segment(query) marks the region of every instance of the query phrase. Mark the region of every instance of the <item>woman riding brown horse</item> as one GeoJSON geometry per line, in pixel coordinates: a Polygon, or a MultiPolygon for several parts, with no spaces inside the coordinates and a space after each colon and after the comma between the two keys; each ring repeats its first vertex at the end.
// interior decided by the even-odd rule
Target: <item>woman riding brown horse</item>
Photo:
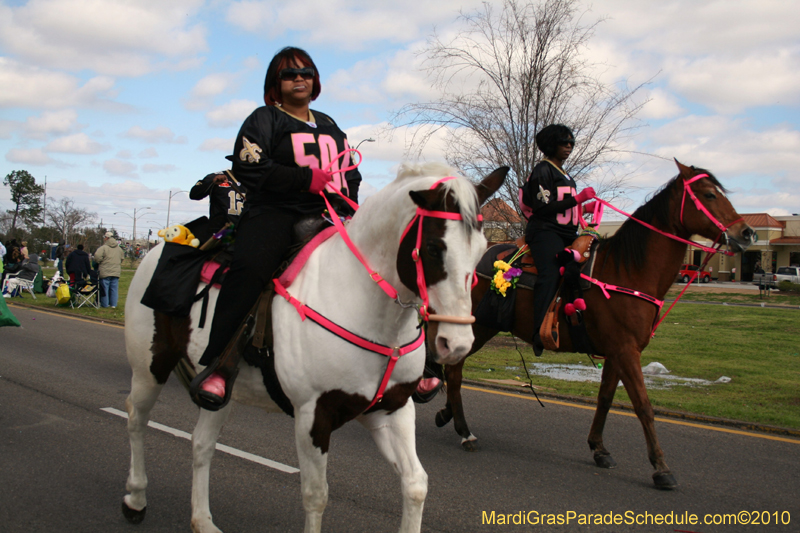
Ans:
{"type": "MultiPolygon", "coordinates": [[[[646,391],[640,361],[641,353],[648,344],[660,307],[636,296],[612,292],[607,299],[602,290],[594,287],[583,294],[587,309],[584,314],[587,332],[598,354],[605,357],[596,411],[588,439],[596,464],[602,468],[613,468],[616,464],[603,442],[602,433],[618,382],[622,381],[644,430],[649,460],[655,469],[653,480],[659,489],[672,489],[678,485],[666,463],[656,435],[653,410],[646,391]]],[[[696,234],[715,241],[722,239],[733,252],[744,251],[753,241],[755,233],[741,218],[729,201],[721,184],[709,172],[680,164],[676,160],[680,173],[635,212],[633,217],[671,235],[685,240],[696,234]],[[702,206],[693,203],[687,189],[691,190],[702,206]],[[691,181],[702,173],[708,176],[691,181]]],[[[673,283],[685,256],[687,244],[650,229],[634,220],[627,220],[613,236],[601,241],[592,276],[604,283],[632,289],[662,300],[673,283]]],[[[460,393],[463,359],[458,365],[444,367],[447,386],[447,404],[436,416],[436,425],[442,427],[452,419],[465,449],[474,451],[476,439],[467,426],[460,393]]],[[[512,334],[529,342],[533,335],[533,293],[528,290],[518,290],[515,308],[516,318],[512,334]]],[[[470,354],[474,353],[499,332],[476,323],[473,327],[475,341],[470,354]]],[[[559,314],[559,351],[574,352],[562,309],[559,314]]],[[[490,281],[482,278],[472,291],[473,313],[489,287],[490,281]]]]}

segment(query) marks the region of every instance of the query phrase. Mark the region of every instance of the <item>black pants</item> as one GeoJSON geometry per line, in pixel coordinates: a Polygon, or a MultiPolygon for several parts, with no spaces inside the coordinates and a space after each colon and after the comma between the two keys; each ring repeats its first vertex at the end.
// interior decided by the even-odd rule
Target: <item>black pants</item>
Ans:
{"type": "Polygon", "coordinates": [[[538,333],[549,305],[555,296],[558,286],[560,275],[558,262],[556,258],[557,254],[562,251],[573,242],[575,237],[563,237],[556,233],[548,231],[540,231],[525,237],[529,246],[538,271],[538,276],[534,288],[534,338],[538,333]]]}
{"type": "Polygon", "coordinates": [[[270,208],[252,217],[249,212],[242,216],[237,232],[234,253],[230,268],[223,283],[217,300],[207,348],[199,362],[206,367],[221,354],[267,285],[271,280],[276,269],[281,265],[289,248],[293,243],[293,225],[301,218],[299,214],[278,209],[270,208]]]}

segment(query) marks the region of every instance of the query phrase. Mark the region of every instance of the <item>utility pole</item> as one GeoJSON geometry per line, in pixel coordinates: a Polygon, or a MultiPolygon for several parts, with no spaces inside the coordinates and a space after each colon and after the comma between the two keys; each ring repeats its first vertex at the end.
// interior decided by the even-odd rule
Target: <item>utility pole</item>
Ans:
{"type": "Polygon", "coordinates": [[[167,222],[165,228],[170,226],[169,225],[171,206],[171,201],[174,196],[182,192],[188,192],[190,191],[180,190],[180,191],[173,192],[169,191],[168,209],[167,218],[167,222]]]}
{"type": "Polygon", "coordinates": [[[47,183],[47,177],[45,174],[44,182],[44,186],[43,215],[43,224],[42,222],[43,227],[46,227],[46,205],[47,195],[46,191],[47,183]]]}

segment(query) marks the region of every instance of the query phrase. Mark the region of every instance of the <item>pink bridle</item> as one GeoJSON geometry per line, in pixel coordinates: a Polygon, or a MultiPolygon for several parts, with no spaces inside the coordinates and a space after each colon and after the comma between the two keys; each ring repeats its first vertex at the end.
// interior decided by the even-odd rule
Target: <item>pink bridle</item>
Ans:
{"type": "MultiPolygon", "coordinates": [[[[727,235],[727,230],[732,226],[739,222],[744,221],[743,217],[736,220],[725,226],[720,222],[713,215],[699,200],[691,189],[690,184],[703,178],[709,177],[708,174],[699,174],[690,179],[684,181],[684,189],[681,203],[680,222],[683,226],[683,218],[684,206],[687,193],[693,201],[698,210],[705,214],[714,225],[723,232],[717,238],[714,244],[723,235],[727,235]]],[[[638,219],[629,213],[617,208],[610,203],[599,198],[595,198],[599,206],[607,206],[621,214],[650,229],[668,238],[687,244],[691,245],[708,253],[714,254],[719,252],[729,256],[733,256],[736,254],[727,250],[722,250],[718,247],[708,247],[695,242],[661,230],[652,225],[638,219]]],[[[595,216],[602,213],[602,209],[594,210],[595,216]]],[[[595,219],[594,222],[599,224],[599,220],[595,219]]]]}
{"type": "MultiPolygon", "coordinates": [[[[712,247],[707,247],[693,241],[681,238],[677,236],[663,231],[615,207],[608,202],[599,198],[594,198],[598,202],[593,214],[595,223],[599,223],[599,217],[602,217],[602,207],[605,205],[652,230],[671,239],[688,244],[703,250],[708,254],[703,264],[703,268],[713,255],[719,252],[729,256],[736,255],[728,250],[720,250],[720,246],[712,247]]],[[[732,222],[727,226],[723,225],[699,200],[691,189],[690,184],[703,178],[708,178],[709,174],[699,174],[689,179],[684,179],[683,185],[684,189],[681,203],[680,222],[683,226],[683,214],[687,193],[694,203],[697,209],[706,215],[709,219],[721,232],[714,242],[714,246],[722,235],[727,236],[727,230],[735,224],[744,220],[742,217],[732,222]]],[[[657,306],[659,313],[662,309],[664,302],[642,292],[623,287],[606,284],[581,273],[582,278],[600,287],[606,299],[610,298],[609,290],[641,298],[657,306]]],[[[656,330],[682,296],[689,286],[696,278],[696,272],[689,282],[663,315],[656,317],[651,333],[651,337],[655,335],[656,330]]]]}
{"type": "MultiPolygon", "coordinates": [[[[419,253],[422,242],[423,224],[425,217],[437,218],[451,220],[463,220],[463,216],[459,213],[455,213],[440,211],[433,211],[417,207],[415,214],[404,230],[400,240],[401,243],[417,220],[418,226],[415,247],[412,251],[411,257],[415,264],[418,291],[423,303],[417,308],[421,318],[425,321],[431,321],[461,324],[471,324],[475,322],[475,316],[467,317],[429,313],[429,299],[422,261],[419,253]]],[[[343,224],[325,195],[320,193],[326,204],[333,223],[346,245],[367,270],[371,279],[377,283],[388,296],[402,306],[408,306],[402,303],[396,290],[377,272],[371,268],[349,237],[343,224]]],[[[340,195],[355,211],[359,206],[333,186],[332,191],[340,195]]],[[[436,181],[429,189],[432,190],[442,183],[456,178],[451,176],[436,181]]],[[[354,165],[339,172],[348,171],[358,165],[354,165]]],[[[483,221],[482,215],[478,214],[477,221],[483,221]]]]}

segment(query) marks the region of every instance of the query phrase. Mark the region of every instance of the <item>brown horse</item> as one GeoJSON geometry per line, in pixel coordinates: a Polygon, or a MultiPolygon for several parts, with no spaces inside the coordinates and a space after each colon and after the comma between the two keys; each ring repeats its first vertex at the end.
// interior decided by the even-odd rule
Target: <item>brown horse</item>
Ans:
{"type": "MultiPolygon", "coordinates": [[[[655,304],[631,295],[612,292],[609,299],[596,287],[583,293],[587,308],[584,314],[587,331],[599,355],[605,356],[596,411],[588,439],[596,464],[603,469],[617,466],[603,442],[602,433],[618,382],[622,381],[644,430],[649,460],[655,469],[653,480],[659,489],[672,489],[678,485],[666,463],[656,435],[653,410],[646,391],[640,361],[641,353],[648,344],[659,309],[655,304]]],[[[754,240],[755,232],[744,222],[729,201],[722,186],[710,172],[685,166],[677,162],[680,173],[635,212],[633,217],[685,240],[696,234],[713,240],[722,239],[733,252],[744,251],[754,240]],[[720,223],[725,232],[684,193],[688,186],[704,208],[720,223]],[[685,186],[692,178],[701,174],[708,175],[685,186]]],[[[613,237],[601,240],[592,277],[606,283],[636,290],[662,300],[674,281],[685,256],[687,245],[652,230],[632,220],[627,220],[613,237]]],[[[453,419],[456,431],[462,438],[462,446],[469,451],[476,449],[476,439],[467,426],[461,398],[462,362],[445,368],[447,404],[436,416],[436,423],[440,428],[453,419]]],[[[516,316],[512,334],[530,343],[533,336],[533,291],[518,289],[515,310],[516,316]]],[[[473,327],[475,338],[470,354],[474,353],[499,332],[476,323],[473,327]]],[[[562,308],[559,315],[559,351],[574,352],[562,308]]],[[[473,313],[489,287],[489,280],[481,278],[472,291],[473,313]]]]}

